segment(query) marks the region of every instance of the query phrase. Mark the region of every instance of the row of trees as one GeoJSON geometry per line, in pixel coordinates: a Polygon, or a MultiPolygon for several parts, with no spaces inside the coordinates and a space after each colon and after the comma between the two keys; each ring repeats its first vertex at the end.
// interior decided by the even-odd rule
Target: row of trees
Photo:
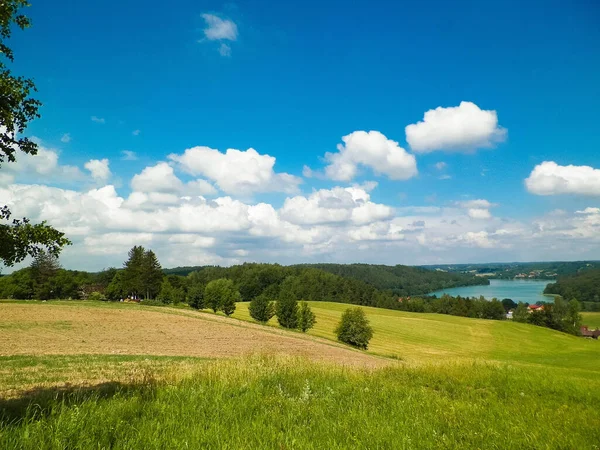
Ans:
{"type": "Polygon", "coordinates": [[[289,298],[282,298],[276,301],[272,301],[262,294],[251,301],[249,305],[249,312],[252,318],[257,321],[263,323],[267,323],[273,316],[277,317],[278,322],[282,327],[290,329],[299,329],[303,332],[306,332],[313,327],[316,322],[316,317],[307,303],[305,302],[298,303],[297,299],[289,298]]]}
{"type": "Polygon", "coordinates": [[[553,294],[562,296],[566,300],[579,299],[582,303],[582,309],[588,311],[600,311],[600,269],[585,269],[574,275],[559,277],[556,283],[549,284],[544,291],[547,294],[553,294]]]}
{"type": "Polygon", "coordinates": [[[502,320],[506,318],[506,313],[508,309],[504,303],[494,298],[490,302],[482,297],[478,298],[454,297],[446,294],[438,298],[432,297],[402,298],[398,300],[398,308],[405,311],[414,312],[427,312],[452,315],[466,317],[496,320],[502,320]]]}

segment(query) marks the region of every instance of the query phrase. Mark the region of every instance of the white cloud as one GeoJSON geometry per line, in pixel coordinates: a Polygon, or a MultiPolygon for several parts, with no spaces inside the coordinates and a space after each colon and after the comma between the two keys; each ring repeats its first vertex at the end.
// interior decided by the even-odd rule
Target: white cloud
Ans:
{"type": "Polygon", "coordinates": [[[221,18],[212,14],[201,14],[207,26],[204,30],[205,37],[210,40],[225,40],[236,41],[238,36],[238,31],[237,26],[233,21],[221,18]]]}
{"type": "Polygon", "coordinates": [[[186,150],[182,155],[174,154],[169,155],[169,159],[177,163],[182,170],[193,175],[199,175],[214,181],[223,192],[247,196],[256,192],[281,192],[292,193],[296,192],[302,180],[298,177],[285,173],[275,173],[273,168],[277,159],[268,155],[262,155],[252,148],[245,151],[229,149],[224,153],[208,147],[195,147],[186,150]]]}
{"type": "Polygon", "coordinates": [[[120,152],[122,155],[121,160],[128,161],[134,161],[138,159],[138,158],[135,152],[127,150],[124,150],[120,152]]]}
{"type": "Polygon", "coordinates": [[[133,131],[132,134],[134,136],[139,136],[141,134],[141,130],[137,129],[133,131]]]}
{"type": "Polygon", "coordinates": [[[462,101],[459,106],[446,108],[442,107],[427,111],[424,115],[423,121],[409,125],[405,129],[407,141],[414,152],[421,153],[426,153],[438,150],[457,152],[471,152],[480,148],[489,148],[506,139],[507,130],[499,126],[496,110],[482,110],[474,103],[462,101]]]}
{"type": "Polygon", "coordinates": [[[72,140],[71,137],[70,133],[64,133],[60,140],[64,143],[68,143],[72,140]]]}
{"type": "Polygon", "coordinates": [[[91,119],[93,122],[101,124],[105,124],[105,120],[104,118],[100,118],[96,116],[92,116],[91,119]]]}
{"type": "Polygon", "coordinates": [[[344,144],[338,144],[338,153],[327,153],[325,157],[329,164],[325,169],[326,177],[340,181],[350,181],[357,175],[358,167],[362,165],[371,169],[377,174],[385,175],[389,178],[395,180],[405,180],[417,175],[416,158],[399,146],[397,142],[391,140],[378,131],[356,131],[342,138],[344,144]]]}
{"type": "Polygon", "coordinates": [[[95,181],[101,182],[105,182],[111,177],[111,172],[109,166],[109,159],[96,160],[98,159],[93,159],[84,164],[84,167],[91,173],[92,177],[95,181]]]}
{"type": "Polygon", "coordinates": [[[145,168],[141,173],[134,176],[131,182],[131,186],[134,191],[141,192],[158,192],[169,193],[180,192],[183,188],[183,183],[174,173],[173,169],[167,162],[160,162],[154,166],[145,168]]]}
{"type": "Polygon", "coordinates": [[[33,180],[37,181],[42,177],[44,182],[66,183],[85,179],[84,176],[78,167],[69,165],[63,165],[59,164],[59,154],[57,150],[44,147],[43,145],[38,144],[38,150],[36,155],[22,154],[18,156],[16,162],[4,165],[2,169],[6,171],[11,178],[18,180],[33,180]]]}
{"type": "Polygon", "coordinates": [[[222,56],[226,57],[230,57],[231,55],[231,46],[225,43],[221,43],[220,47],[219,48],[219,54],[222,56]]]}
{"type": "Polygon", "coordinates": [[[441,161],[435,164],[436,169],[441,170],[439,171],[446,169],[447,167],[447,163],[441,161]]]}
{"type": "Polygon", "coordinates": [[[600,208],[594,207],[587,207],[587,208],[581,211],[576,211],[577,214],[600,214],[600,208]]]}
{"type": "Polygon", "coordinates": [[[545,161],[534,168],[529,177],[525,180],[525,184],[529,192],[538,195],[548,195],[571,194],[593,196],[600,196],[600,170],[589,166],[577,166],[571,165],[565,166],[561,166],[552,161],[545,161]]]}
{"type": "Polygon", "coordinates": [[[455,202],[456,205],[462,208],[466,209],[469,216],[474,219],[490,219],[492,216],[489,209],[498,205],[492,203],[487,200],[483,199],[475,199],[477,200],[472,200],[455,202]]]}

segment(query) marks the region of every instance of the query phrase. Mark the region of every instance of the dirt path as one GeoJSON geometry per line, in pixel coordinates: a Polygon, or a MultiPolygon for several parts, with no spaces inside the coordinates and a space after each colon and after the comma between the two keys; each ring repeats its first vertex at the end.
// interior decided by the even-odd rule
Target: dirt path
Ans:
{"type": "Polygon", "coordinates": [[[215,358],[235,357],[258,353],[277,354],[306,357],[314,360],[354,366],[375,367],[390,364],[389,360],[368,355],[323,339],[316,338],[228,318],[184,310],[139,308],[136,304],[129,308],[111,308],[105,307],[46,303],[16,304],[5,303],[0,305],[0,355],[49,355],[104,354],[188,356],[215,358]]]}

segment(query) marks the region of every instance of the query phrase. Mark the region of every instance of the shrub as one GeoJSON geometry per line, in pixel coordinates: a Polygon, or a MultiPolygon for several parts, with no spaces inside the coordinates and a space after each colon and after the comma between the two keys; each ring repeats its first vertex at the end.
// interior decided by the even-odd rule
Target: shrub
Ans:
{"type": "Polygon", "coordinates": [[[301,331],[305,332],[312,328],[316,322],[316,317],[306,302],[301,302],[300,309],[298,317],[298,326],[301,331]]]}
{"type": "Polygon", "coordinates": [[[226,316],[231,316],[235,312],[236,306],[236,302],[241,300],[241,295],[238,290],[234,289],[230,291],[226,291],[225,295],[222,301],[221,308],[223,312],[224,312],[226,316]]]}
{"type": "Polygon", "coordinates": [[[175,293],[173,287],[166,277],[165,277],[162,282],[159,293],[156,299],[164,304],[170,304],[174,302],[175,293]]]}
{"type": "Polygon", "coordinates": [[[339,341],[343,342],[361,349],[368,349],[368,344],[373,335],[373,330],[362,308],[357,307],[347,309],[342,315],[341,320],[335,331],[339,341]]]}
{"type": "Polygon", "coordinates": [[[287,328],[294,329],[298,327],[298,303],[296,299],[292,297],[285,297],[278,300],[276,304],[276,313],[279,324],[283,327],[287,328]]]}
{"type": "Polygon", "coordinates": [[[259,322],[266,323],[274,316],[275,312],[275,307],[273,302],[263,295],[259,295],[252,300],[249,305],[249,313],[253,319],[259,322]]]}
{"type": "Polygon", "coordinates": [[[94,291],[96,292],[92,292],[88,297],[88,300],[97,301],[106,301],[107,299],[105,295],[100,292],[94,291]]]}

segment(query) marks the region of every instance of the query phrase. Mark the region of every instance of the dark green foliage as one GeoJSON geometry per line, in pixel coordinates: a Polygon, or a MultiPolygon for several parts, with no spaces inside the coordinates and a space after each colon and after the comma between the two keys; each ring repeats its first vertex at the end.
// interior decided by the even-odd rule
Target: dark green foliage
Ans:
{"type": "Polygon", "coordinates": [[[294,329],[298,327],[298,301],[294,297],[290,296],[286,296],[284,297],[280,297],[275,306],[277,319],[280,325],[285,328],[294,329]]]}
{"type": "Polygon", "coordinates": [[[105,292],[108,299],[114,301],[123,300],[127,295],[126,291],[123,284],[124,271],[116,271],[114,276],[106,288],[105,292]]]}
{"type": "Polygon", "coordinates": [[[226,316],[231,316],[235,312],[236,306],[236,302],[241,300],[241,296],[238,290],[233,289],[226,292],[226,294],[222,301],[221,309],[226,316]]]}
{"type": "Polygon", "coordinates": [[[204,294],[204,298],[207,306],[211,308],[215,313],[221,309],[227,315],[231,315],[235,309],[235,302],[241,299],[239,292],[235,287],[233,281],[229,279],[222,278],[209,282],[206,286],[204,294]]]}
{"type": "Polygon", "coordinates": [[[133,298],[138,298],[145,297],[146,300],[153,298],[160,292],[163,276],[162,269],[158,260],[153,251],[149,250],[146,251],[143,246],[135,246],[128,252],[128,259],[124,264],[124,271],[121,282],[124,291],[133,298]]]}
{"type": "Polygon", "coordinates": [[[259,322],[266,323],[274,316],[275,312],[275,306],[273,301],[272,301],[264,295],[259,295],[252,300],[249,305],[249,312],[251,317],[255,320],[259,322]]]}
{"type": "Polygon", "coordinates": [[[95,301],[106,301],[107,299],[105,295],[99,292],[93,292],[88,296],[88,300],[95,301]]]}
{"type": "Polygon", "coordinates": [[[502,320],[506,318],[506,313],[503,304],[495,298],[490,301],[485,301],[483,304],[481,318],[493,320],[502,320]]]}
{"type": "Polygon", "coordinates": [[[157,300],[164,304],[170,304],[175,302],[175,290],[167,278],[164,278],[161,284],[160,290],[158,295],[157,300]]]}
{"type": "Polygon", "coordinates": [[[364,350],[368,349],[368,344],[373,335],[373,330],[362,308],[357,307],[347,309],[342,315],[341,320],[336,329],[335,332],[339,341],[340,341],[364,350]]]}
{"type": "Polygon", "coordinates": [[[519,302],[516,308],[513,313],[513,320],[516,322],[520,322],[524,323],[528,322],[529,318],[529,314],[526,303],[520,302],[519,302]]]}
{"type": "MultiPolygon", "coordinates": [[[[26,0],[5,0],[0,3],[0,166],[5,162],[11,163],[16,161],[16,151],[21,151],[26,154],[36,155],[38,145],[23,135],[31,120],[40,117],[38,111],[41,103],[30,96],[36,89],[34,83],[29,79],[13,75],[6,64],[13,61],[14,55],[7,42],[15,25],[23,30],[30,25],[30,20],[18,11],[23,7],[29,6],[26,0]]],[[[57,257],[63,247],[72,243],[62,233],[49,226],[44,222],[32,225],[27,218],[15,219],[10,223],[1,223],[10,221],[11,213],[7,206],[0,206],[0,262],[9,267],[22,261],[28,256],[36,257],[42,251],[57,257]]]]}
{"type": "Polygon", "coordinates": [[[305,302],[301,302],[298,317],[298,327],[302,332],[306,332],[314,326],[316,322],[316,316],[312,311],[309,305],[305,302]]]}
{"type": "Polygon", "coordinates": [[[308,264],[295,266],[301,268],[314,268],[347,278],[359,280],[382,290],[389,290],[395,294],[401,296],[423,295],[435,291],[458,286],[481,285],[490,284],[488,279],[467,274],[434,271],[422,268],[399,265],[394,266],[359,264],[308,264]]]}
{"type": "Polygon", "coordinates": [[[518,306],[516,302],[515,302],[511,299],[506,298],[502,300],[502,304],[506,312],[510,311],[510,310],[514,309],[518,306]]]}
{"type": "Polygon", "coordinates": [[[594,269],[583,270],[576,274],[568,276],[559,277],[556,283],[550,284],[546,287],[544,293],[549,294],[561,295],[566,300],[577,299],[584,302],[596,303],[600,303],[600,268],[594,269]]]}
{"type": "Polygon", "coordinates": [[[193,285],[188,291],[188,305],[195,309],[203,309],[206,307],[204,299],[204,289],[199,286],[193,285]]]}

